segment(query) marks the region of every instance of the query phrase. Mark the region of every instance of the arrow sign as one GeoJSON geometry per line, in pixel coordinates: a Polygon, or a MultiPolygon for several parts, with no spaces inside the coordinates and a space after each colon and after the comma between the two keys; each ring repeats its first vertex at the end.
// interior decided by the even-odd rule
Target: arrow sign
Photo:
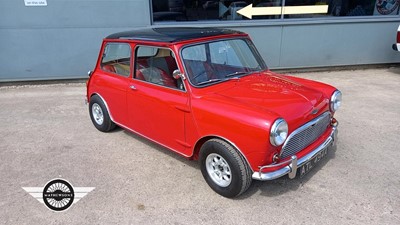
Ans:
{"type": "Polygon", "coordinates": [[[327,13],[328,11],[328,5],[322,5],[300,6],[287,6],[283,7],[279,6],[269,7],[253,7],[252,4],[249,5],[237,11],[237,13],[242,15],[252,20],[252,16],[270,15],[293,14],[308,14],[327,13]]]}

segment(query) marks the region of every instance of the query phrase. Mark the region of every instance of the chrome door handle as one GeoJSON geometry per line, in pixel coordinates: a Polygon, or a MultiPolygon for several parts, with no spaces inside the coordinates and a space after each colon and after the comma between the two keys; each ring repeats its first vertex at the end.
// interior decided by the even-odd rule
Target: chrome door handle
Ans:
{"type": "Polygon", "coordinates": [[[134,85],[130,85],[130,89],[135,90],[136,90],[136,87],[134,85]]]}

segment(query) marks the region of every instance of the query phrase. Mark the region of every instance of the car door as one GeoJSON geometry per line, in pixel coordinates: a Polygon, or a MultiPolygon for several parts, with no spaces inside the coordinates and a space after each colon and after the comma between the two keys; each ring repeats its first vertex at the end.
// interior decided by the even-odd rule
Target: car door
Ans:
{"type": "Polygon", "coordinates": [[[185,118],[189,112],[188,105],[188,94],[180,83],[172,77],[173,70],[177,68],[176,63],[171,50],[164,48],[144,46],[137,46],[135,56],[135,72],[134,77],[130,82],[127,94],[127,101],[129,116],[129,127],[140,134],[183,155],[190,155],[190,146],[186,143],[185,134],[185,118]]]}
{"type": "Polygon", "coordinates": [[[100,68],[97,72],[99,75],[95,85],[100,87],[101,93],[98,93],[106,103],[109,109],[113,121],[120,124],[127,124],[127,114],[126,93],[132,76],[131,69],[132,71],[131,62],[131,46],[127,43],[117,43],[109,42],[104,45],[102,56],[100,63],[100,68]]]}

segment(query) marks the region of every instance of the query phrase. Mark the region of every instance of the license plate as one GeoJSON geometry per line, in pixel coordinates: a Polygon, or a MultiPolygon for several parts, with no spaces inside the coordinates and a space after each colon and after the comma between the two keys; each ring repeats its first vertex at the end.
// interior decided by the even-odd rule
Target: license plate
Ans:
{"type": "Polygon", "coordinates": [[[314,156],[311,159],[311,160],[306,163],[299,168],[300,178],[307,174],[311,169],[315,167],[315,165],[319,162],[326,156],[328,152],[328,148],[326,147],[314,156]]]}

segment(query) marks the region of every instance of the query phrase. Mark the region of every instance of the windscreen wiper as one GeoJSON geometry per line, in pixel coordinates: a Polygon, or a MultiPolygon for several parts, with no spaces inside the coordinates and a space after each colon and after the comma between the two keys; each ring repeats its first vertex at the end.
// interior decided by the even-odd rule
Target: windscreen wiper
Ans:
{"type": "Polygon", "coordinates": [[[209,80],[197,83],[196,85],[201,85],[211,83],[217,82],[222,80],[220,79],[211,79],[209,80]]]}
{"type": "Polygon", "coordinates": [[[248,72],[236,72],[232,73],[225,75],[225,77],[229,77],[243,75],[250,73],[248,72]]]}

